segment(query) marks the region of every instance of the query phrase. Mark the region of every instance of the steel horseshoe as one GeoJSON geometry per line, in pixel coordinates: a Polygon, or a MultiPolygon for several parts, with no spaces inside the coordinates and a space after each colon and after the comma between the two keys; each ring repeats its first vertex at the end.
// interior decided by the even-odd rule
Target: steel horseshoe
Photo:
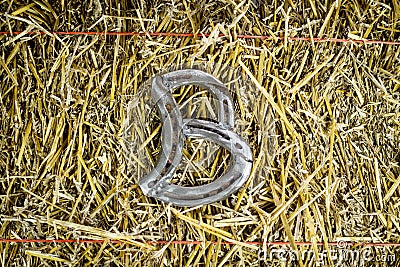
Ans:
{"type": "Polygon", "coordinates": [[[161,153],[155,167],[145,176],[139,180],[139,184],[144,194],[178,206],[195,206],[207,204],[225,199],[240,188],[245,183],[249,176],[252,168],[252,152],[245,140],[233,131],[234,125],[234,116],[233,101],[228,90],[223,83],[211,75],[202,71],[193,69],[184,69],[152,77],[151,90],[151,96],[156,105],[162,121],[161,153]],[[211,183],[202,186],[186,187],[171,184],[170,181],[182,157],[183,142],[186,137],[195,138],[200,138],[211,141],[230,151],[231,155],[231,163],[223,175],[211,183]],[[172,94],[173,89],[185,85],[197,85],[210,91],[217,100],[218,123],[202,119],[183,119],[179,107],[172,94]]]}

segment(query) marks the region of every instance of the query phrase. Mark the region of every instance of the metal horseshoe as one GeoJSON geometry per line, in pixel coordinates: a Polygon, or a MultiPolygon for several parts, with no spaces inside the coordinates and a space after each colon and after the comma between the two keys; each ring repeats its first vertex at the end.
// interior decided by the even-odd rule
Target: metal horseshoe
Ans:
{"type": "Polygon", "coordinates": [[[225,199],[241,187],[249,177],[252,167],[252,152],[245,140],[234,132],[234,112],[232,98],[224,84],[211,75],[199,70],[191,69],[185,69],[171,72],[153,77],[151,87],[151,96],[156,105],[162,122],[161,152],[155,168],[139,180],[139,184],[144,194],[178,206],[195,206],[207,204],[225,199]],[[181,160],[183,144],[186,137],[199,138],[211,141],[230,151],[231,155],[231,162],[225,173],[215,181],[205,185],[190,187],[179,186],[169,183],[181,160]],[[202,119],[183,119],[178,106],[172,94],[173,89],[186,85],[197,85],[210,91],[217,100],[218,118],[218,123],[202,119]]]}

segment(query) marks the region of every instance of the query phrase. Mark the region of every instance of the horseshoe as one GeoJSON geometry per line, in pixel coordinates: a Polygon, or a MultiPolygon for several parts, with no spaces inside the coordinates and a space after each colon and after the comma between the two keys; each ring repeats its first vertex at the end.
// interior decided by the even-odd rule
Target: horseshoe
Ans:
{"type": "Polygon", "coordinates": [[[252,166],[252,152],[245,140],[231,130],[234,128],[234,112],[232,99],[226,87],[221,82],[211,75],[199,70],[186,69],[176,71],[153,77],[152,82],[151,96],[157,107],[162,123],[161,153],[156,165],[151,172],[139,180],[139,184],[144,194],[178,206],[198,206],[222,200],[238,190],[245,182],[250,174],[252,166]],[[206,185],[191,187],[185,187],[171,184],[170,181],[182,157],[183,142],[186,137],[199,138],[212,141],[231,152],[231,162],[224,175],[206,185]],[[217,98],[218,123],[200,119],[183,119],[178,106],[172,95],[172,89],[185,85],[197,85],[210,91],[217,98]]]}

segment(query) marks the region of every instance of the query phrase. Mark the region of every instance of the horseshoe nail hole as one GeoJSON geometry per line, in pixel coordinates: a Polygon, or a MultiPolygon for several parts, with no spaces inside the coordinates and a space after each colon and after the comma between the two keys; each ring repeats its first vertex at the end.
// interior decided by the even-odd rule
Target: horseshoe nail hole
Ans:
{"type": "Polygon", "coordinates": [[[153,187],[155,186],[156,182],[154,181],[152,181],[148,183],[148,187],[152,188],[153,187]]]}
{"type": "Polygon", "coordinates": [[[235,143],[235,148],[240,149],[242,149],[243,148],[241,144],[237,143],[235,143]]]}
{"type": "Polygon", "coordinates": [[[172,112],[172,108],[170,103],[166,103],[165,106],[165,107],[169,114],[170,113],[172,112]]]}
{"type": "Polygon", "coordinates": [[[223,103],[224,105],[228,105],[228,101],[225,99],[224,98],[223,103]]]}

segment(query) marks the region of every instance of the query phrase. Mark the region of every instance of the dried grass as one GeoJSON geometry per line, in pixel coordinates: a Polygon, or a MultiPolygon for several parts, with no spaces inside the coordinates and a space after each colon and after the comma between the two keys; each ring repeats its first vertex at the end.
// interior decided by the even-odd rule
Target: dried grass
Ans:
{"type": "MultiPolygon", "coordinates": [[[[288,36],[334,37],[399,40],[400,2],[314,1],[232,1],[192,2],[98,1],[62,1],[51,4],[47,2],[0,1],[0,31],[26,31],[16,36],[0,36],[0,238],[77,239],[88,238],[124,241],[120,243],[88,244],[20,244],[0,243],[0,262],[2,266],[89,266],[97,264],[117,266],[145,266],[152,265],[175,266],[260,266],[259,251],[267,246],[246,245],[246,241],[290,241],[293,250],[305,250],[294,241],[311,241],[313,251],[322,252],[316,242],[323,241],[327,250],[329,241],[376,242],[400,242],[400,137],[399,133],[400,117],[400,50],[397,46],[383,45],[344,44],[290,41],[288,36]],[[249,75],[259,90],[260,98],[270,104],[276,117],[278,143],[275,160],[262,188],[254,192],[248,187],[226,201],[194,209],[168,207],[144,196],[128,172],[122,146],[122,133],[126,112],[122,96],[135,94],[140,84],[156,73],[167,68],[195,61],[205,61],[228,65],[249,75]],[[212,33],[208,38],[84,36],[27,35],[30,30],[146,31],[212,33]],[[156,245],[145,242],[157,240],[196,240],[205,242],[195,245],[156,245]],[[285,36],[284,40],[241,40],[234,37],[238,34],[285,36]],[[220,32],[231,37],[219,37],[220,32]],[[221,241],[232,241],[232,246],[221,241]]],[[[387,263],[357,262],[349,260],[350,265],[383,265],[387,263]]],[[[316,264],[301,261],[281,264],[286,266],[316,264]]],[[[400,258],[399,249],[387,248],[388,253],[395,253],[400,258]]],[[[325,264],[333,265],[333,258],[327,258],[325,264]]],[[[375,248],[374,253],[379,254],[383,251],[375,248]]]]}

